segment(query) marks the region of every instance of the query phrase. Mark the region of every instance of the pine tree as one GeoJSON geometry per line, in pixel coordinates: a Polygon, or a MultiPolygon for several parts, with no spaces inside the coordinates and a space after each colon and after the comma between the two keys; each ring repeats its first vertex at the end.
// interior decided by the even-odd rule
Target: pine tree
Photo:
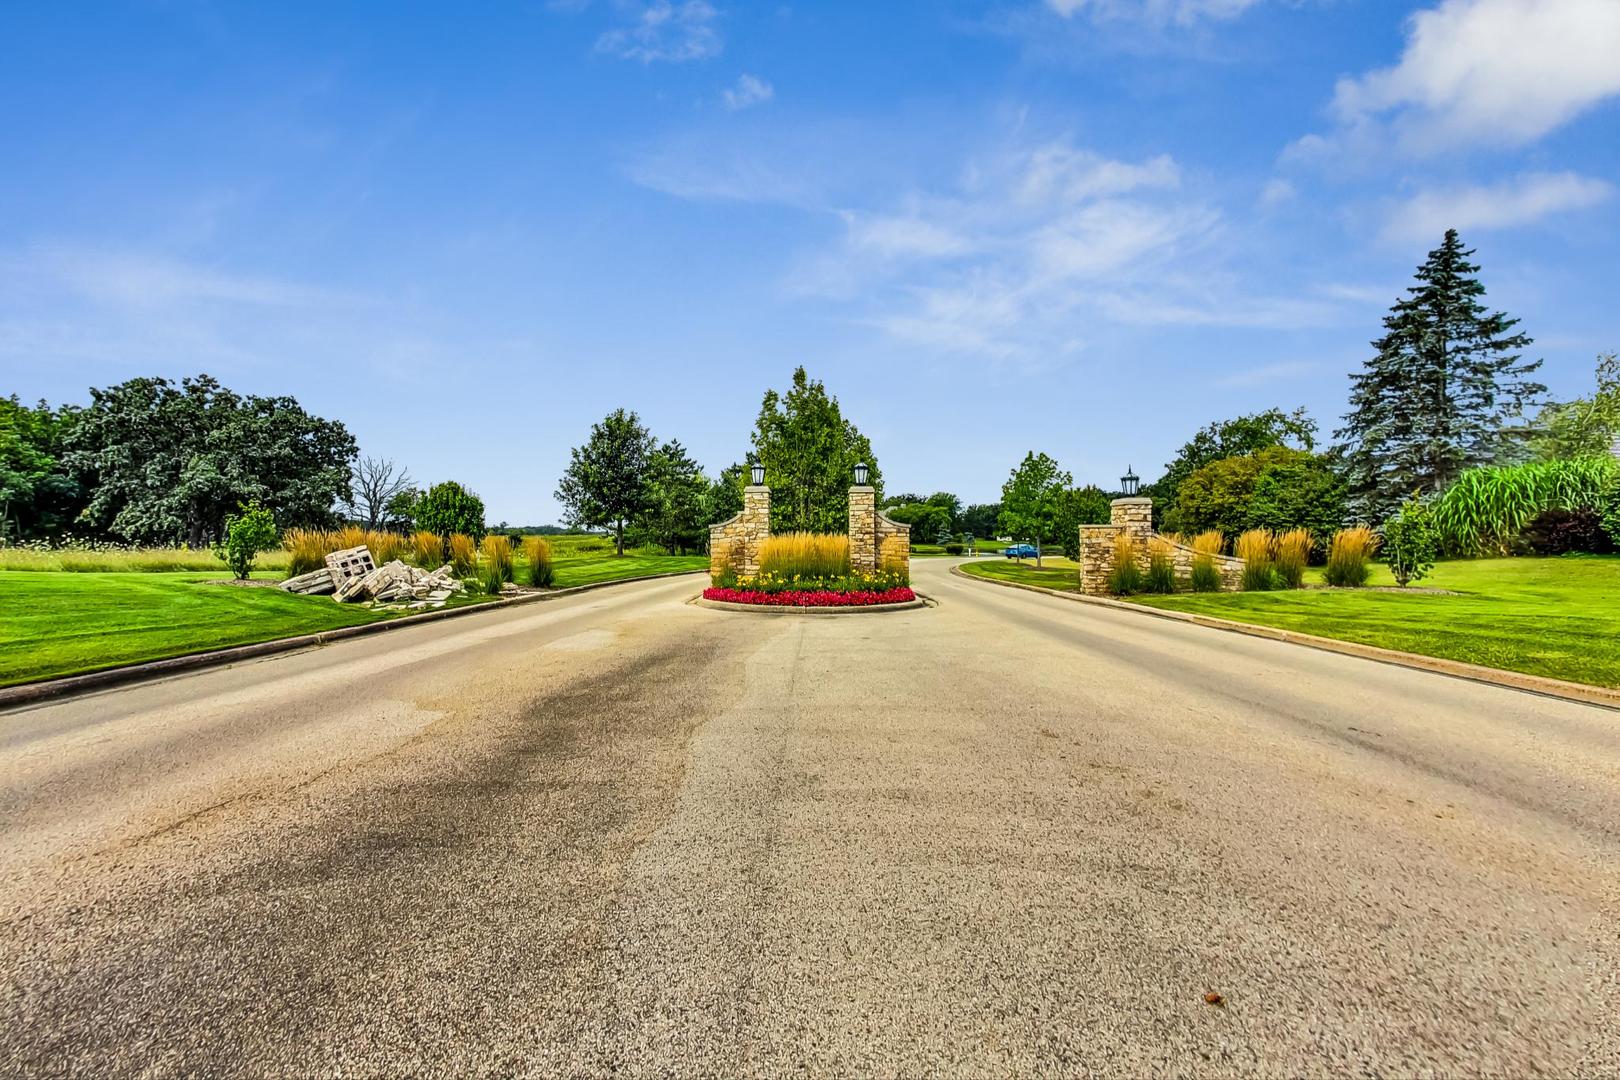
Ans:
{"type": "Polygon", "coordinates": [[[1486,291],[1457,234],[1452,228],[1415,274],[1416,283],[1384,319],[1385,335],[1371,344],[1378,352],[1352,380],[1351,410],[1336,436],[1347,441],[1352,506],[1361,516],[1381,522],[1413,491],[1440,491],[1466,469],[1499,461],[1511,451],[1510,426],[1547,388],[1527,378],[1541,366],[1541,360],[1522,362],[1522,352],[1533,339],[1512,331],[1518,320],[1488,309],[1479,301],[1486,291]]]}

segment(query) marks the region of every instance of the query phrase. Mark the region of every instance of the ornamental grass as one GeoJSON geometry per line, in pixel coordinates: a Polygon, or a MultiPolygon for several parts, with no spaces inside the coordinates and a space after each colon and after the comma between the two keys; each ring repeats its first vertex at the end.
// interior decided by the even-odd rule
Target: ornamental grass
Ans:
{"type": "Polygon", "coordinates": [[[294,577],[310,573],[325,566],[324,557],[334,549],[329,546],[329,534],[321,530],[294,528],[283,532],[282,543],[289,556],[287,569],[289,576],[294,577]]]}
{"type": "Polygon", "coordinates": [[[1211,529],[1201,533],[1191,539],[1190,545],[1195,552],[1215,556],[1223,554],[1225,545],[1225,537],[1220,530],[1211,529]]]}
{"type": "Polygon", "coordinates": [[[1297,589],[1302,586],[1305,571],[1314,543],[1309,530],[1297,528],[1278,535],[1275,540],[1275,567],[1279,582],[1288,589],[1297,589]]]}
{"type": "Polygon", "coordinates": [[[1339,587],[1359,587],[1366,585],[1370,572],[1370,563],[1378,544],[1377,534],[1369,527],[1363,525],[1339,530],[1331,540],[1325,574],[1327,585],[1339,587]]]}
{"type": "Polygon", "coordinates": [[[523,540],[523,549],[526,565],[527,580],[531,586],[541,588],[551,587],[555,578],[555,571],[552,561],[551,546],[545,538],[540,536],[526,536],[523,540]]]}
{"type": "Polygon", "coordinates": [[[850,572],[849,540],[845,535],[793,532],[767,537],[761,545],[758,558],[761,573],[788,579],[813,580],[828,580],[846,578],[850,572]]]}
{"type": "Polygon", "coordinates": [[[439,535],[429,531],[418,531],[411,536],[410,541],[411,561],[420,568],[430,570],[439,569],[445,562],[445,542],[439,535]]]}
{"type": "Polygon", "coordinates": [[[513,548],[507,536],[490,533],[485,536],[480,547],[482,558],[479,564],[478,575],[485,592],[491,595],[498,595],[505,584],[513,580],[513,548]]]}
{"type": "Polygon", "coordinates": [[[1118,596],[1130,595],[1143,591],[1144,579],[1137,558],[1137,546],[1133,536],[1122,532],[1116,536],[1113,548],[1111,566],[1107,579],[1107,585],[1110,592],[1118,596]]]}
{"type": "Polygon", "coordinates": [[[473,574],[477,565],[477,547],[469,535],[457,533],[450,536],[448,542],[449,561],[455,576],[463,579],[473,574]]]}
{"type": "Polygon", "coordinates": [[[1245,591],[1266,591],[1274,587],[1273,562],[1273,549],[1274,539],[1272,533],[1265,529],[1252,529],[1240,534],[1235,543],[1235,555],[1244,561],[1240,587],[1245,591]]]}
{"type": "Polygon", "coordinates": [[[1176,592],[1176,581],[1173,544],[1166,538],[1156,536],[1150,539],[1148,547],[1149,565],[1145,582],[1145,591],[1149,593],[1168,594],[1176,592]]]}

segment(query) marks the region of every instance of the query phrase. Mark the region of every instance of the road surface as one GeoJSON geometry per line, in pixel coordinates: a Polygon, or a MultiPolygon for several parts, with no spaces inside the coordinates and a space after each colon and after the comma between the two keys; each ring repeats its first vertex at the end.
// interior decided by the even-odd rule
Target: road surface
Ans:
{"type": "Polygon", "coordinates": [[[804,617],[739,614],[690,606],[698,577],[630,584],[552,603],[478,615],[0,715],[0,1074],[196,1074],[927,1073],[1615,1075],[1620,1069],[1620,713],[949,577],[946,562],[920,560],[915,575],[938,607],[888,615],[804,617]]]}

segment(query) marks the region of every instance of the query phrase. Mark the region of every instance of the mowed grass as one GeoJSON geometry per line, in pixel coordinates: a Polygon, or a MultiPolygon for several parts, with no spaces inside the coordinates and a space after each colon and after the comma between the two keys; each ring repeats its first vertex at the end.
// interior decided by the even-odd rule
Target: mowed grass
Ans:
{"type": "Polygon", "coordinates": [[[1033,559],[1027,559],[1021,562],[997,555],[993,557],[980,556],[961,565],[964,572],[977,576],[998,580],[1038,586],[1063,591],[1079,591],[1079,563],[1056,555],[1047,555],[1042,558],[1042,567],[1037,568],[1033,559]]]}
{"type": "Polygon", "coordinates": [[[334,603],[329,597],[300,597],[272,588],[251,588],[207,583],[220,578],[219,573],[78,573],[7,571],[0,574],[0,685],[7,685],[360,624],[388,617],[390,613],[334,603]]]}
{"type": "MultiPolygon", "coordinates": [[[[552,559],[556,575],[553,587],[563,588],[677,572],[707,570],[710,562],[707,555],[676,556],[627,553],[624,557],[614,556],[611,551],[605,554],[559,555],[552,559]]],[[[520,567],[517,580],[525,581],[525,574],[520,567]]]]}
{"type": "MultiPolygon", "coordinates": [[[[1620,686],[1620,556],[1567,556],[1555,558],[1478,559],[1441,562],[1419,586],[1449,590],[1457,594],[1314,588],[1290,591],[1139,596],[1130,599],[1145,606],[1196,613],[1525,673],[1603,686],[1620,686]]],[[[1004,562],[970,563],[969,573],[1070,591],[1079,589],[1075,569],[1042,572],[1004,562]]],[[[1376,563],[1370,585],[1393,586],[1387,567],[1376,563]]],[[[1321,584],[1322,568],[1310,568],[1307,583],[1321,584]]]]}

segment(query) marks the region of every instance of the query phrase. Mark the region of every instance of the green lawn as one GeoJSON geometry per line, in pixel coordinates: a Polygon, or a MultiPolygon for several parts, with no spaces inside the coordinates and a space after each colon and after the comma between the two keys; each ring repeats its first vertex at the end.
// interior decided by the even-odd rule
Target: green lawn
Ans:
{"type": "Polygon", "coordinates": [[[273,588],[245,588],[205,583],[221,575],[205,573],[83,573],[0,571],[0,686],[365,623],[388,617],[360,606],[336,604],[326,597],[300,597],[273,588]]]}
{"type": "MultiPolygon", "coordinates": [[[[1259,593],[1184,594],[1131,598],[1145,606],[1198,613],[1509,670],[1605,686],[1620,686],[1620,556],[1568,556],[1557,558],[1480,559],[1442,562],[1421,586],[1453,590],[1457,595],[1321,589],[1259,593]]],[[[1078,588],[1073,570],[1037,576],[1032,567],[975,564],[970,572],[1069,590],[1078,588]]],[[[1371,584],[1393,585],[1386,567],[1378,565],[1371,584]]],[[[1318,569],[1307,580],[1320,581],[1318,569]]]]}
{"type": "Polygon", "coordinates": [[[1078,564],[1059,555],[1043,555],[1041,568],[1037,569],[1033,559],[1018,561],[997,555],[988,557],[980,556],[962,565],[964,571],[976,576],[1039,586],[1064,591],[1079,591],[1078,564]]]}
{"type": "MultiPolygon", "coordinates": [[[[646,554],[627,554],[622,557],[613,556],[610,552],[568,556],[559,555],[552,560],[557,575],[553,586],[560,588],[684,571],[707,570],[709,563],[708,555],[677,556],[646,554]]],[[[519,581],[525,580],[520,572],[519,581]]]]}

